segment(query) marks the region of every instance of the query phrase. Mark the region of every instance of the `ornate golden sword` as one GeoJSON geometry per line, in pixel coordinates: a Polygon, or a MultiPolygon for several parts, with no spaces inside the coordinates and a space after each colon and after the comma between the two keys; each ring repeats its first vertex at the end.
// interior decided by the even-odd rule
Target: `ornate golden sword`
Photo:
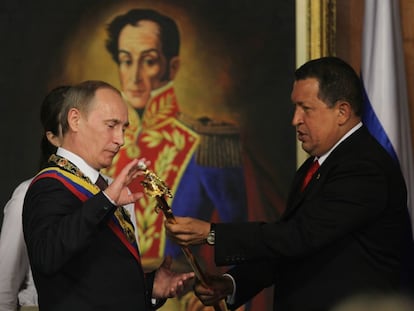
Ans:
{"type": "MultiPolygon", "coordinates": [[[[140,182],[143,185],[145,192],[148,196],[156,198],[157,202],[156,211],[158,213],[160,209],[168,221],[175,223],[176,221],[172,210],[166,201],[165,197],[172,198],[172,195],[170,190],[163,180],[162,180],[152,171],[148,169],[146,164],[141,160],[138,164],[138,168],[144,172],[144,180],[140,182]]],[[[186,258],[193,270],[196,276],[204,286],[209,287],[208,279],[197,261],[195,257],[192,253],[189,247],[182,246],[181,248],[186,258]]],[[[215,311],[228,311],[227,306],[224,300],[220,300],[217,304],[213,306],[215,311]]]]}

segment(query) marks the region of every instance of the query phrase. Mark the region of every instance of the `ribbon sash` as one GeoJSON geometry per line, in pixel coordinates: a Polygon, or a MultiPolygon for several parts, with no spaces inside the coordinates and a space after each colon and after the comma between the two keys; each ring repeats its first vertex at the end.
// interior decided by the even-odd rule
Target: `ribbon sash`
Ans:
{"type": "MultiPolygon", "coordinates": [[[[32,184],[40,179],[47,178],[53,178],[59,181],[69,190],[80,200],[84,202],[93,196],[97,194],[100,190],[95,184],[92,184],[84,178],[77,176],[58,167],[49,167],[44,169],[37,174],[33,180],[32,184]]],[[[120,240],[127,248],[137,261],[140,262],[140,257],[136,241],[129,241],[126,236],[119,221],[113,214],[108,221],[108,226],[120,240]]]]}

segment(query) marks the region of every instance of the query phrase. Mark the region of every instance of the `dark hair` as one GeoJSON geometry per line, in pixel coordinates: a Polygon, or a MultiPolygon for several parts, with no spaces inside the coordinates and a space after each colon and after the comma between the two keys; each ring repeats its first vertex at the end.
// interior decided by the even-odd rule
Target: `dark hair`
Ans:
{"type": "Polygon", "coordinates": [[[295,80],[303,80],[309,78],[314,78],[318,80],[319,84],[319,90],[318,97],[330,107],[332,107],[339,100],[344,100],[349,102],[354,112],[357,116],[361,116],[363,103],[362,83],[359,77],[353,68],[348,64],[339,58],[335,57],[323,57],[309,61],[300,67],[295,72],[295,80]]]}
{"type": "Polygon", "coordinates": [[[63,85],[65,86],[59,86],[51,90],[46,96],[43,101],[41,105],[40,114],[40,119],[43,130],[43,133],[41,141],[41,153],[40,166],[42,167],[47,161],[51,154],[55,153],[57,148],[47,139],[46,132],[51,131],[54,135],[59,136],[61,133],[61,128],[59,124],[59,119],[61,110],[65,95],[70,86],[63,85]]]}
{"type": "Polygon", "coordinates": [[[162,51],[168,64],[172,57],[179,56],[180,37],[177,25],[174,20],[153,10],[147,9],[133,9],[122,15],[116,16],[107,27],[108,38],[106,42],[106,47],[115,62],[119,64],[118,55],[119,50],[118,45],[119,34],[126,25],[136,26],[139,21],[146,20],[152,21],[158,24],[160,28],[160,38],[162,51]]]}
{"type": "Polygon", "coordinates": [[[63,105],[60,116],[60,123],[62,131],[62,136],[69,130],[68,115],[71,108],[76,108],[82,112],[87,113],[90,106],[95,95],[97,90],[106,88],[114,91],[120,95],[118,96],[122,96],[119,90],[110,84],[106,82],[97,80],[88,80],[72,86],[66,93],[64,100],[63,105]]]}

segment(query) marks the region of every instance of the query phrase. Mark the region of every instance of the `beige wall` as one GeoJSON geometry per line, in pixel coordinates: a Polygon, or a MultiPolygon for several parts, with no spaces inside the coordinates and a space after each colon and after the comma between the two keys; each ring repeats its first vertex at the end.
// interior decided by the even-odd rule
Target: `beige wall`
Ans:
{"type": "MultiPolygon", "coordinates": [[[[361,48],[363,14],[364,6],[364,2],[360,0],[337,0],[337,22],[336,51],[337,55],[352,64],[358,73],[360,70],[361,48]]],[[[414,0],[400,0],[400,10],[402,22],[404,49],[407,80],[408,95],[410,108],[411,122],[411,134],[414,144],[414,54],[414,0]]]]}

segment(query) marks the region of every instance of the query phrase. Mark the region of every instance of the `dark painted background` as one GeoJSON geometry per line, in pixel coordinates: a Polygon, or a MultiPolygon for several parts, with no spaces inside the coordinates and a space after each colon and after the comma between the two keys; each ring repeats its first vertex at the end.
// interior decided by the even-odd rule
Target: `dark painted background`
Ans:
{"type": "MultiPolygon", "coordinates": [[[[186,13],[196,25],[200,40],[208,47],[211,43],[215,44],[215,56],[222,52],[232,63],[229,69],[234,80],[232,90],[225,94],[229,112],[240,114],[241,127],[247,134],[246,146],[257,155],[258,171],[274,184],[274,191],[285,198],[296,166],[294,129],[290,125],[292,106],[289,99],[295,65],[295,41],[294,2],[270,0],[229,0],[213,1],[209,0],[175,1],[164,0],[156,2],[176,6],[186,13]]],[[[106,7],[113,6],[121,1],[89,0],[53,1],[49,0],[1,0],[0,5],[0,36],[1,41],[0,72],[1,107],[0,138],[2,149],[0,154],[2,173],[0,197],[0,207],[4,206],[18,184],[36,173],[39,159],[39,144],[41,136],[39,117],[39,107],[44,96],[52,86],[51,81],[57,81],[71,83],[80,81],[66,81],[59,76],[65,69],[64,48],[74,31],[79,31],[79,23],[89,19],[106,7]]],[[[129,1],[138,6],[143,6],[143,1],[129,1]]],[[[209,66],[215,67],[214,61],[209,66]]]]}

